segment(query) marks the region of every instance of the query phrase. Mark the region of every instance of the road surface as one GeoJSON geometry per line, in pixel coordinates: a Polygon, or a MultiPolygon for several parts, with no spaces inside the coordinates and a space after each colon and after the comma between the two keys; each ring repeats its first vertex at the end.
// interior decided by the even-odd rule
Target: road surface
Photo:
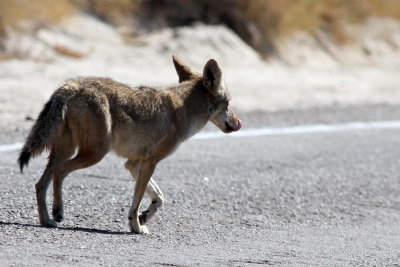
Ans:
{"type": "MultiPolygon", "coordinates": [[[[102,162],[93,167],[72,173],[64,182],[65,220],[55,229],[38,227],[34,185],[44,169],[45,155],[33,159],[27,171],[21,175],[16,164],[17,151],[0,152],[0,266],[39,266],[55,264],[59,266],[247,266],[280,265],[313,266],[400,266],[400,129],[366,129],[360,130],[251,137],[190,140],[183,144],[176,153],[159,164],[154,177],[166,196],[166,203],[149,224],[150,235],[133,235],[128,232],[127,216],[133,193],[134,183],[123,166],[124,160],[112,154],[107,155],[102,162]]],[[[243,114],[244,122],[250,127],[275,126],[320,123],[333,123],[357,120],[394,120],[399,107],[375,107],[348,110],[306,111],[269,114],[243,114]]],[[[12,126],[1,132],[2,143],[21,142],[28,126],[16,129],[12,126]]],[[[52,200],[50,188],[48,196],[48,204],[52,200]]],[[[147,198],[143,206],[150,204],[147,198]]]]}

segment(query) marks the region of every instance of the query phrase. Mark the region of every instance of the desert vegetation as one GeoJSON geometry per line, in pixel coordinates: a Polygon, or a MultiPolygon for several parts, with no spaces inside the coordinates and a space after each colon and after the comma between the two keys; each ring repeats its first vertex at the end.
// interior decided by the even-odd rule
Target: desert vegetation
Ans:
{"type": "Polygon", "coordinates": [[[329,35],[335,42],[342,43],[350,39],[345,30],[346,25],[354,23],[361,23],[370,17],[391,17],[400,20],[400,1],[396,0],[266,0],[222,0],[218,1],[208,0],[193,0],[187,1],[171,0],[36,0],[1,0],[0,5],[0,36],[5,36],[8,28],[29,28],[30,30],[55,24],[64,18],[78,11],[89,13],[108,23],[118,26],[122,25],[149,31],[165,27],[176,27],[189,25],[199,22],[207,24],[225,24],[234,31],[244,40],[262,54],[267,55],[274,52],[274,39],[286,37],[298,31],[304,31],[314,34],[321,31],[329,35]]]}

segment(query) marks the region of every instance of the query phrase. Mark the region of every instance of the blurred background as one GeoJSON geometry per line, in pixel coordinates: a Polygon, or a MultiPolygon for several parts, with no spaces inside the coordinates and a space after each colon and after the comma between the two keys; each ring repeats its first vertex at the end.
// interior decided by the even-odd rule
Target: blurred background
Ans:
{"type": "Polygon", "coordinates": [[[282,0],[187,0],[0,0],[0,121],[3,128],[13,122],[36,116],[45,100],[67,78],[84,75],[107,76],[134,86],[142,84],[163,86],[178,82],[171,60],[171,54],[175,54],[200,72],[207,59],[215,58],[220,64],[233,97],[233,104],[241,113],[274,112],[315,108],[345,108],[351,106],[380,105],[396,105],[400,103],[400,0],[282,0]]]}

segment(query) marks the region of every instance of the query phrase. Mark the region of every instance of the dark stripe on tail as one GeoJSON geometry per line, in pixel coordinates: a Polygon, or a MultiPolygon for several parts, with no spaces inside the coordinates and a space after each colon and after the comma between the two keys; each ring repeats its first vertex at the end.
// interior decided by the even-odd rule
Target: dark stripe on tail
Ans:
{"type": "Polygon", "coordinates": [[[27,166],[31,157],[32,153],[30,151],[26,150],[22,150],[19,155],[18,161],[20,168],[21,174],[23,171],[24,166],[27,166]]]}

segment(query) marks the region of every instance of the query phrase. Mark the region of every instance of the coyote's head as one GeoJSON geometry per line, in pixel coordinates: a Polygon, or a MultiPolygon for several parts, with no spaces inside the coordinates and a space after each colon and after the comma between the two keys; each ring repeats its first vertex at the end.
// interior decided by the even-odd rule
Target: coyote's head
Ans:
{"type": "Polygon", "coordinates": [[[201,79],[202,83],[202,87],[201,90],[205,90],[208,94],[211,100],[209,110],[210,119],[219,129],[225,133],[229,133],[235,131],[237,131],[241,128],[242,124],[241,120],[237,118],[230,105],[231,97],[222,78],[222,73],[215,59],[209,60],[204,67],[202,75],[195,72],[178,58],[173,55],[173,61],[179,77],[179,82],[189,81],[195,79],[201,79]]]}

